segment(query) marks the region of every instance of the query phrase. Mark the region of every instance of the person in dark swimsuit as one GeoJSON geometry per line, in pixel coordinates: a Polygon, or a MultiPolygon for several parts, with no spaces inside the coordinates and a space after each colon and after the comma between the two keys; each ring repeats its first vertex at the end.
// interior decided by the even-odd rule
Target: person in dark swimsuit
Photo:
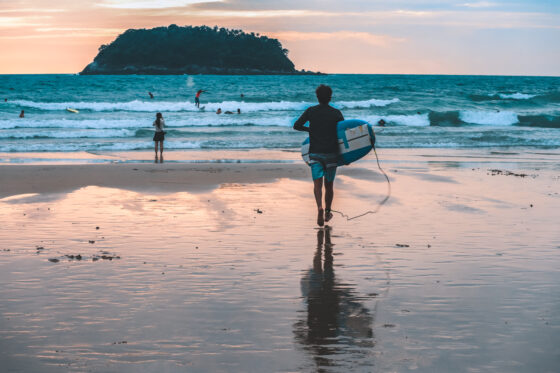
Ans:
{"type": "Polygon", "coordinates": [[[152,123],[155,128],[155,133],[153,139],[155,146],[155,160],[157,163],[158,157],[158,144],[159,142],[160,159],[160,163],[163,163],[163,152],[164,146],[163,146],[165,131],[164,132],[165,122],[161,113],[156,113],[156,120],[152,123]]]}
{"type": "Polygon", "coordinates": [[[344,118],[341,112],[329,105],[332,95],[332,90],[329,86],[321,85],[316,90],[316,94],[319,104],[308,108],[295,122],[293,128],[296,130],[309,132],[309,140],[310,146],[309,150],[310,164],[314,186],[314,194],[318,210],[317,224],[322,227],[325,221],[327,222],[333,218],[331,207],[334,195],[334,182],[339,153],[338,147],[337,126],[338,122],[343,121],[344,118]],[[325,208],[323,211],[322,198],[323,183],[325,188],[325,208]],[[309,121],[309,128],[303,125],[309,121]]]}

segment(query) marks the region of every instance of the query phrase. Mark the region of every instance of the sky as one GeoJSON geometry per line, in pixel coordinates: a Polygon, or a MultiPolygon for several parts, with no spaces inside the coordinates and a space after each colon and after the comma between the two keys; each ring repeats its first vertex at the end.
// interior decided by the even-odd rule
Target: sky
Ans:
{"type": "Polygon", "coordinates": [[[93,60],[100,45],[109,43],[127,29],[177,25],[205,25],[239,29],[278,38],[297,68],[328,73],[423,74],[540,75],[560,76],[560,0],[445,0],[439,1],[417,0],[222,0],[207,1],[185,0],[0,0],[0,74],[27,73],[77,73],[93,60]]]}

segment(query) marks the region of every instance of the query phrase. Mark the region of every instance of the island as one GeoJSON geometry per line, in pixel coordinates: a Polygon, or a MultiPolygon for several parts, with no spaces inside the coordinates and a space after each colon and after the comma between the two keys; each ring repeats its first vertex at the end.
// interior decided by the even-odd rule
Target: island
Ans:
{"type": "Polygon", "coordinates": [[[130,29],[121,34],[110,44],[101,46],[95,59],[82,70],[80,75],[121,75],[134,74],[157,75],[206,74],[225,75],[295,75],[322,74],[303,70],[296,70],[294,64],[288,57],[288,52],[277,39],[253,33],[246,33],[241,30],[202,26],[187,26],[181,27],[173,24],[167,27],[158,27],[150,29],[130,29]]]}

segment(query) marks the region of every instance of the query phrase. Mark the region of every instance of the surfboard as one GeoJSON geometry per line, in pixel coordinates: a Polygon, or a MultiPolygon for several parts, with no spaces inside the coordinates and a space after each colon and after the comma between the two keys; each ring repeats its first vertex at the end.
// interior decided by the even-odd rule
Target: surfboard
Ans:
{"type": "Polygon", "coordinates": [[[79,111],[75,109],[71,108],[67,108],[65,109],[69,112],[75,113],[79,113],[79,111]]]}
{"type": "MultiPolygon", "coordinates": [[[[366,121],[355,119],[340,121],[337,126],[337,133],[339,148],[338,166],[347,165],[360,159],[369,153],[372,149],[375,143],[375,135],[372,126],[366,121]]],[[[303,160],[307,163],[310,163],[309,152],[309,137],[302,144],[301,151],[303,160]]]]}

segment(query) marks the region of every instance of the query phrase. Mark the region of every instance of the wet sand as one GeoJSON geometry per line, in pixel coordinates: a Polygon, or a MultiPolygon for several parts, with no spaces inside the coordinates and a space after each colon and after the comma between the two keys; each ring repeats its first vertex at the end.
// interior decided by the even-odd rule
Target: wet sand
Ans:
{"type": "MultiPolygon", "coordinates": [[[[0,166],[0,300],[0,364],[6,372],[85,372],[260,372],[264,371],[339,372],[434,372],[461,371],[554,372],[560,362],[560,236],[556,231],[560,202],[560,167],[555,152],[504,151],[384,151],[379,152],[392,184],[392,198],[378,213],[348,222],[337,214],[328,229],[317,229],[308,169],[297,162],[282,164],[200,164],[170,163],[158,164],[16,165],[0,166]]],[[[376,206],[388,189],[372,158],[341,170],[336,180],[335,208],[353,216],[376,206]]]]}

